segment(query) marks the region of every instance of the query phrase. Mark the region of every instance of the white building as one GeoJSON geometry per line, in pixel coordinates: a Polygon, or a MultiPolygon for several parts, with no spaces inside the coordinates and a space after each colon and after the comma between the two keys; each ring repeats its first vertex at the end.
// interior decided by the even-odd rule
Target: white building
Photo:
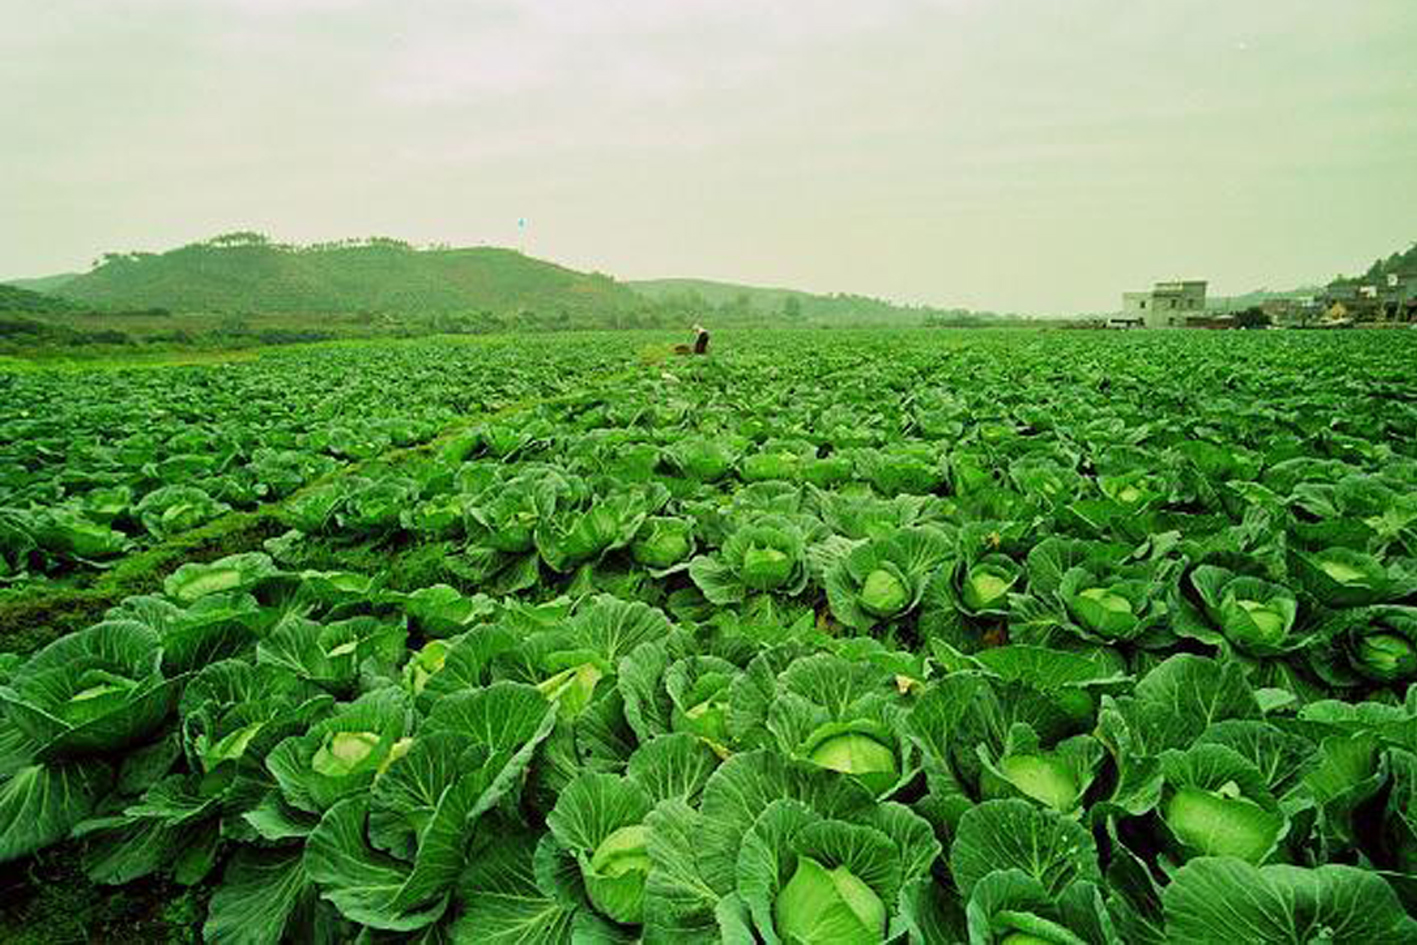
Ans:
{"type": "Polygon", "coordinates": [[[1143,292],[1123,292],[1123,319],[1138,321],[1149,328],[1182,327],[1187,326],[1187,317],[1204,315],[1207,280],[1183,280],[1156,283],[1151,291],[1143,292]]]}

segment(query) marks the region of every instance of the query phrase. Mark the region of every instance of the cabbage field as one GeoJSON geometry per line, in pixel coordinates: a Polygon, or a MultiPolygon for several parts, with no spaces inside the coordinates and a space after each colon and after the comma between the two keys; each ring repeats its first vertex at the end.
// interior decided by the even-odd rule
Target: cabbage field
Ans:
{"type": "Polygon", "coordinates": [[[99,565],[130,550],[208,522],[233,508],[246,509],[280,498],[346,464],[426,441],[466,415],[572,390],[580,375],[608,370],[624,353],[608,345],[557,346],[547,342],[503,340],[468,344],[357,346],[278,352],[232,369],[196,366],[138,370],[47,371],[0,374],[0,581],[64,573],[77,566],[99,565]]]}
{"type": "Polygon", "coordinates": [[[0,872],[32,877],[0,888],[0,930],[36,941],[74,940],[43,880],[68,862],[86,893],[137,904],[102,934],[121,941],[783,944],[1417,943],[1417,339],[1407,332],[718,332],[711,357],[665,357],[666,338],[628,333],[303,347],[226,365],[0,371],[0,740],[0,872]]]}

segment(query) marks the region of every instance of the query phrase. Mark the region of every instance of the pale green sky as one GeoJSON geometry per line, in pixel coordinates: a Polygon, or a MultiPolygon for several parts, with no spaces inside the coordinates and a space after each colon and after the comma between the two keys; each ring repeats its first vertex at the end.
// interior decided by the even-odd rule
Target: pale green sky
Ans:
{"type": "Polygon", "coordinates": [[[1170,277],[1211,278],[1213,292],[1290,286],[1356,270],[1417,238],[1417,0],[777,0],[445,0],[0,0],[0,275],[14,278],[84,267],[102,250],[163,249],[232,229],[255,228],[292,242],[381,233],[421,242],[514,244],[518,217],[529,219],[528,253],[626,278],[693,276],[947,304],[1051,312],[1115,308],[1120,291],[1170,277]]]}

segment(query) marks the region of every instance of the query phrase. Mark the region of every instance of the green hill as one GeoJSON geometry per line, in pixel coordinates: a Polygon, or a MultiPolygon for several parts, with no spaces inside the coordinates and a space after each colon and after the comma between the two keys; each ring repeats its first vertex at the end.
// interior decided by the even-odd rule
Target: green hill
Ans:
{"type": "Polygon", "coordinates": [[[605,275],[581,273],[501,248],[419,249],[395,240],[371,239],[300,247],[274,243],[256,233],[232,233],[162,253],[109,253],[93,270],[62,285],[57,294],[88,305],[112,309],[166,308],[174,312],[214,312],[316,315],[358,312],[407,315],[433,315],[485,311],[497,314],[531,311],[570,318],[644,308],[643,299],[605,275]]]}

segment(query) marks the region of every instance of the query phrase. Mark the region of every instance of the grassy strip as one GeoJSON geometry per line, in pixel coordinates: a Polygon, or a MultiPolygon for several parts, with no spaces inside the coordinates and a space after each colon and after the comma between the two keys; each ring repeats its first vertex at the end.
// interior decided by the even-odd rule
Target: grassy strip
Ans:
{"type": "Polygon", "coordinates": [[[125,557],[87,581],[76,577],[75,583],[42,583],[10,590],[0,596],[0,651],[29,653],[62,636],[97,622],[104,612],[129,596],[160,592],[164,578],[183,563],[212,561],[231,554],[259,550],[264,541],[285,531],[278,514],[283,505],[308,490],[375,468],[388,468],[437,451],[478,424],[541,406],[575,399],[597,388],[625,381],[641,373],[641,368],[588,379],[586,390],[513,403],[485,413],[462,418],[430,440],[414,446],[392,449],[377,456],[351,463],[302,487],[285,499],[263,505],[254,510],[231,512],[202,526],[125,557]]]}
{"type": "Polygon", "coordinates": [[[70,842],[43,850],[19,864],[9,864],[0,879],[0,940],[10,945],[69,945],[102,942],[174,945],[201,942],[200,929],[212,891],[210,883],[188,888],[153,875],[119,887],[98,886],[89,881],[84,871],[81,844],[70,842]]]}
{"type": "Polygon", "coordinates": [[[255,511],[229,513],[209,523],[119,560],[113,567],[98,573],[91,583],[83,586],[39,584],[17,589],[0,599],[0,638],[6,651],[25,653],[37,649],[61,636],[97,622],[106,610],[128,596],[158,592],[165,576],[186,561],[207,561],[259,547],[261,542],[281,532],[272,505],[255,511]]]}

